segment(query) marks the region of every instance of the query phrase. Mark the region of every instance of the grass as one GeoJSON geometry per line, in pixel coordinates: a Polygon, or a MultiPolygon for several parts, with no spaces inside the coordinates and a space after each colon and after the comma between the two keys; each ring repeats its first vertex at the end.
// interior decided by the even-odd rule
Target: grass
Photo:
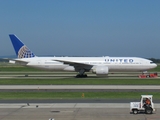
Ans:
{"type": "Polygon", "coordinates": [[[154,99],[160,99],[160,92],[129,92],[83,92],[83,93],[81,92],[0,92],[0,100],[7,99],[136,99],[140,97],[141,95],[146,94],[150,94],[154,96],[154,99]],[[84,97],[82,97],[82,94],[84,93],[84,97]]]}
{"type": "Polygon", "coordinates": [[[22,66],[0,66],[0,71],[3,72],[8,72],[6,71],[10,72],[8,71],[13,72],[14,70],[14,72],[18,71],[16,72],[20,71],[23,72],[24,71],[28,72],[32,71],[36,72],[34,71],[43,71],[41,70],[40,70],[33,68],[22,66]]]}
{"type": "Polygon", "coordinates": [[[91,79],[84,79],[70,78],[67,78],[63,79],[0,79],[0,85],[160,85],[160,79],[105,79],[101,78],[91,79]]]}

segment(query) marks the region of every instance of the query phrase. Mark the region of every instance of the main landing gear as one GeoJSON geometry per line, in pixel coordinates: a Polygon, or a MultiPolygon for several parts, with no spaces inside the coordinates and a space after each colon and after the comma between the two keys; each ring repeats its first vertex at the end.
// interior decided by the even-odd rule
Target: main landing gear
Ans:
{"type": "Polygon", "coordinates": [[[87,74],[85,74],[85,70],[83,69],[82,69],[78,72],[80,73],[76,75],[76,78],[86,78],[87,76],[87,74]]]}
{"type": "Polygon", "coordinates": [[[86,78],[87,76],[87,74],[78,74],[77,73],[76,78],[86,78]]]}

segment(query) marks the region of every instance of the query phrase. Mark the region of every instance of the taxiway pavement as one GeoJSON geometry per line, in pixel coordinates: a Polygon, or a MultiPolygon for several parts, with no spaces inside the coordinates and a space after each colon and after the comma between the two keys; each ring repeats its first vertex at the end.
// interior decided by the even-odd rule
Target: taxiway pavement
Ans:
{"type": "Polygon", "coordinates": [[[95,89],[93,90],[97,89],[101,90],[102,89],[145,89],[156,90],[158,89],[159,91],[160,87],[159,85],[0,85],[0,89],[60,89],[58,90],[67,89],[71,90],[74,89],[83,89],[81,90],[88,89],[92,89],[90,90],[95,89]]]}
{"type": "Polygon", "coordinates": [[[56,103],[52,104],[0,104],[0,120],[48,120],[96,120],[159,120],[160,118],[160,106],[159,104],[155,104],[157,110],[153,114],[147,115],[143,113],[138,114],[136,115],[130,114],[129,105],[129,103],[124,104],[120,103],[115,104],[115,103],[106,104],[102,103],[94,104],[86,103],[88,104],[82,103],[69,103],[71,104],[65,103],[62,104],[56,103]]]}

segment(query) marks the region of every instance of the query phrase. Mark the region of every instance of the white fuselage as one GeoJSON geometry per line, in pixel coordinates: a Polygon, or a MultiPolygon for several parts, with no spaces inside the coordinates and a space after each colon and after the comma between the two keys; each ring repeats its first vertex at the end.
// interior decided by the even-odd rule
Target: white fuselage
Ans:
{"type": "Polygon", "coordinates": [[[108,67],[109,72],[119,72],[123,71],[127,72],[132,71],[144,71],[152,69],[156,67],[157,65],[151,61],[147,59],[135,57],[32,57],[34,58],[29,58],[15,59],[17,60],[16,63],[36,68],[48,70],[55,71],[76,71],[75,69],[75,65],[67,64],[56,60],[68,61],[76,64],[77,63],[83,64],[81,66],[84,64],[84,66],[87,65],[93,66],[90,68],[88,68],[88,71],[93,71],[98,66],[103,66],[108,67]],[[20,62],[21,61],[23,62],[20,62]]]}

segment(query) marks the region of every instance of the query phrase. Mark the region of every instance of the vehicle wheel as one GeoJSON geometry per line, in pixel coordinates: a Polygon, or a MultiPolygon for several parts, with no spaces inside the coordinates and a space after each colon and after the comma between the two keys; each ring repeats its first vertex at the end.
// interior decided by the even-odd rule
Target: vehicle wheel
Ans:
{"type": "Polygon", "coordinates": [[[152,110],[153,111],[151,107],[146,107],[145,109],[145,113],[148,114],[152,114],[152,110]]]}
{"type": "Polygon", "coordinates": [[[137,108],[136,110],[135,108],[133,111],[133,114],[137,114],[138,112],[137,108]]]}
{"type": "Polygon", "coordinates": [[[150,78],[150,75],[145,76],[148,78],[150,78]]]}

